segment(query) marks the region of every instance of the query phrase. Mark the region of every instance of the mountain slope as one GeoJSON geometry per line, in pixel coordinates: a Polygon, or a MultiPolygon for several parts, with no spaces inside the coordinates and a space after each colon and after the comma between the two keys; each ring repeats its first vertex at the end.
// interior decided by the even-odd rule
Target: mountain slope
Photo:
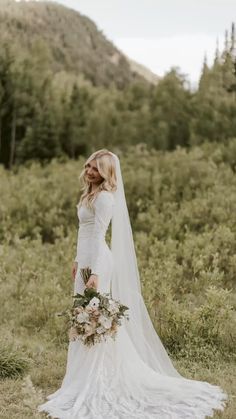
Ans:
{"type": "Polygon", "coordinates": [[[146,78],[138,74],[138,70],[133,69],[129,61],[111,42],[107,40],[102,31],[99,31],[93,21],[77,12],[54,2],[16,2],[13,0],[0,0],[0,34],[1,42],[5,40],[15,47],[16,52],[22,55],[29,52],[33,52],[38,44],[43,45],[50,67],[54,72],[63,71],[76,74],[81,74],[95,85],[100,85],[109,86],[113,84],[118,87],[121,88],[137,80],[144,81],[146,78]]]}
{"type": "Polygon", "coordinates": [[[132,70],[141,76],[152,84],[156,85],[159,82],[160,78],[159,76],[154,73],[145,66],[133,60],[128,57],[126,57],[128,60],[129,61],[131,70],[132,70]]]}

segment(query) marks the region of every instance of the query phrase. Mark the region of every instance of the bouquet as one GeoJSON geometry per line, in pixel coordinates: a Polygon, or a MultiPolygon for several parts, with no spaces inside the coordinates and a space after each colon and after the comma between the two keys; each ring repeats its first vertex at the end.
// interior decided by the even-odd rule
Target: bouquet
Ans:
{"type": "MultiPolygon", "coordinates": [[[[69,318],[70,327],[69,334],[69,340],[74,341],[78,339],[82,341],[87,346],[92,346],[95,344],[105,340],[109,337],[115,339],[119,327],[122,323],[123,318],[130,319],[127,313],[128,307],[113,299],[108,293],[102,294],[98,292],[93,288],[85,288],[83,295],[78,293],[73,296],[74,300],[73,307],[62,314],[66,314],[69,318]]],[[[86,284],[91,272],[90,268],[82,268],[80,271],[84,281],[86,284]]]]}

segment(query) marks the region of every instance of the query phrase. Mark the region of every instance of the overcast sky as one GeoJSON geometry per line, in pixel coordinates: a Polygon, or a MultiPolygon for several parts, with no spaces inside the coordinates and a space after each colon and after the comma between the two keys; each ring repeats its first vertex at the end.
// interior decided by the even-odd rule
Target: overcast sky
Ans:
{"type": "Polygon", "coordinates": [[[198,79],[202,65],[204,53],[206,52],[211,63],[215,50],[217,36],[221,48],[223,47],[225,30],[230,28],[232,21],[236,21],[236,0],[56,0],[57,2],[77,10],[91,18],[109,39],[134,60],[143,64],[157,74],[161,76],[173,66],[178,66],[184,74],[189,75],[189,79],[195,84],[198,79]]]}

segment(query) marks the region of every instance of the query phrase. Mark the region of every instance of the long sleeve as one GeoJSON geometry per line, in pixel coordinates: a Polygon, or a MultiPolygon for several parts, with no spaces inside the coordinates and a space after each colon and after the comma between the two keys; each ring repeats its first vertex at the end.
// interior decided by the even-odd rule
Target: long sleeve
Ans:
{"type": "Polygon", "coordinates": [[[99,275],[102,267],[102,263],[104,263],[104,259],[102,257],[102,252],[104,248],[104,243],[106,232],[112,218],[114,201],[114,197],[112,192],[105,191],[101,191],[98,195],[96,199],[94,204],[95,212],[95,216],[93,232],[91,240],[91,267],[92,273],[99,275]]]}
{"type": "Polygon", "coordinates": [[[77,245],[76,256],[74,260],[74,262],[79,262],[79,230],[77,233],[77,245]]]}

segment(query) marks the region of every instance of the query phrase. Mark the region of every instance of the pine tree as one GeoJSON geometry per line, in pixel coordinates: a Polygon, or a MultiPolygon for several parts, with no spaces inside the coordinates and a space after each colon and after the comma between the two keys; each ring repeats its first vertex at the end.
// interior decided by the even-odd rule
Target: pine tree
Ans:
{"type": "Polygon", "coordinates": [[[16,105],[15,84],[14,86],[15,79],[13,69],[14,58],[10,49],[6,43],[1,46],[0,57],[0,127],[0,162],[4,164],[6,168],[11,168],[13,156],[14,156],[15,139],[16,121],[16,105]]]}
{"type": "Polygon", "coordinates": [[[234,74],[235,64],[235,56],[234,58],[235,50],[235,27],[234,23],[232,23],[231,32],[231,38],[230,43],[229,45],[228,36],[228,32],[226,31],[225,43],[225,47],[222,55],[223,67],[222,65],[223,75],[223,85],[227,92],[233,92],[235,88],[234,86],[235,84],[235,78],[234,74]]]}
{"type": "Polygon", "coordinates": [[[220,56],[219,43],[219,39],[217,36],[216,47],[214,61],[214,65],[219,65],[220,63],[220,56]]]}
{"type": "Polygon", "coordinates": [[[231,55],[232,63],[232,69],[233,79],[231,84],[229,87],[229,92],[235,93],[234,94],[235,100],[236,98],[236,40],[235,25],[236,24],[232,23],[231,36],[230,55],[231,55]]]}
{"type": "Polygon", "coordinates": [[[201,74],[199,82],[199,90],[200,92],[204,92],[206,89],[208,85],[209,81],[209,73],[210,73],[208,64],[207,55],[205,52],[203,63],[201,74]]]}
{"type": "Polygon", "coordinates": [[[63,98],[64,106],[64,113],[62,125],[62,130],[60,135],[61,139],[62,150],[72,158],[75,158],[81,154],[86,153],[89,143],[87,136],[87,127],[89,114],[91,110],[93,100],[88,88],[79,86],[75,83],[74,83],[71,94],[69,100],[63,98]]]}

